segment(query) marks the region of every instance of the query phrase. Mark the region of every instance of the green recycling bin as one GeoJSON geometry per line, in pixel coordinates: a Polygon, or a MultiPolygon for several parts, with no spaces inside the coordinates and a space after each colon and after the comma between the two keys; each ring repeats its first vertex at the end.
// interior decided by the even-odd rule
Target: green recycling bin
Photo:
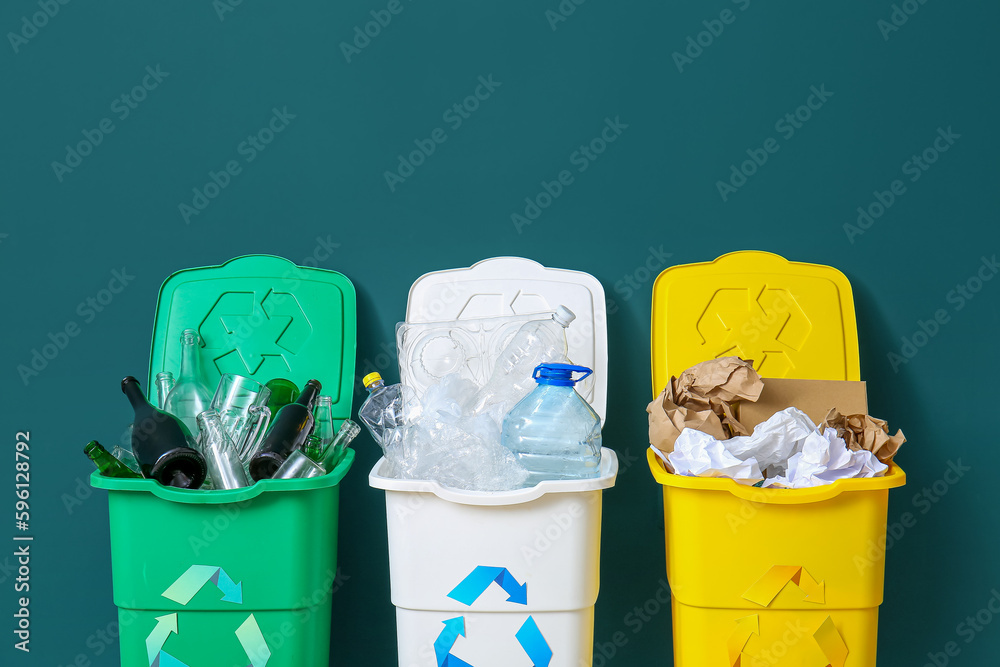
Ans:
{"type": "MultiPolygon", "coordinates": [[[[337,584],[336,554],[340,481],[353,464],[354,452],[348,448],[345,458],[328,474],[312,479],[264,480],[249,487],[232,490],[187,490],[164,487],[152,480],[108,478],[94,472],[91,486],[108,490],[114,599],[119,611],[121,658],[123,667],[298,667],[329,664],[332,594],[337,584]]],[[[156,310],[147,394],[157,371],[178,369],[182,330],[196,327],[202,339],[202,372],[207,386],[214,387],[223,373],[237,373],[264,382],[276,377],[288,378],[301,387],[310,378],[318,378],[332,400],[334,417],[341,421],[351,414],[356,343],[356,295],[350,280],[335,271],[297,266],[279,257],[256,255],[234,259],[221,266],[183,270],[167,278],[161,289],[156,310]]]]}

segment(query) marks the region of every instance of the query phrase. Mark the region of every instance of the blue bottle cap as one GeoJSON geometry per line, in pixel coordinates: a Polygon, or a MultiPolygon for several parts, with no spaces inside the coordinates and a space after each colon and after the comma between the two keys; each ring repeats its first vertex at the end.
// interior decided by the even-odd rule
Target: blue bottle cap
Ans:
{"type": "Polygon", "coordinates": [[[538,384],[561,386],[573,386],[587,377],[594,372],[590,368],[568,364],[556,363],[543,363],[534,368],[533,377],[538,384]],[[575,372],[583,373],[583,375],[575,379],[571,376],[575,372]]]}

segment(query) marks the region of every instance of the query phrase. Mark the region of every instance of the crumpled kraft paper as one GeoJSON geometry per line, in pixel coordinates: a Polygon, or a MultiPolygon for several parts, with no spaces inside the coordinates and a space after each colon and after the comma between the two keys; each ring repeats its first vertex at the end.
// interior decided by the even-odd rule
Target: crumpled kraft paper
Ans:
{"type": "Polygon", "coordinates": [[[898,429],[895,435],[889,435],[887,422],[864,414],[843,415],[834,407],[826,416],[820,428],[830,427],[836,430],[839,437],[843,438],[851,451],[867,450],[873,453],[884,464],[889,464],[900,447],[906,440],[902,431],[898,429]]]}
{"type": "Polygon", "coordinates": [[[732,356],[701,362],[682,373],[680,377],[673,377],[658,397],[648,404],[650,444],[665,453],[672,452],[677,439],[684,428],[690,428],[706,433],[719,440],[724,440],[736,435],[747,435],[751,433],[735,417],[729,403],[738,400],[757,401],[763,388],[763,382],[751,362],[732,356]]]}

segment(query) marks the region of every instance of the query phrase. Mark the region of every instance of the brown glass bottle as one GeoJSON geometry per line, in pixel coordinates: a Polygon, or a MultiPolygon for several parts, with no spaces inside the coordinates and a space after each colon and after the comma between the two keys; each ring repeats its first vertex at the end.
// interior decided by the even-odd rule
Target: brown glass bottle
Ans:
{"type": "Polygon", "coordinates": [[[322,386],[318,380],[309,380],[295,402],[287,404],[277,412],[259,450],[250,461],[249,472],[254,481],[271,478],[280,467],[291,452],[302,447],[312,430],[314,422],[312,407],[318,396],[322,386]]]}

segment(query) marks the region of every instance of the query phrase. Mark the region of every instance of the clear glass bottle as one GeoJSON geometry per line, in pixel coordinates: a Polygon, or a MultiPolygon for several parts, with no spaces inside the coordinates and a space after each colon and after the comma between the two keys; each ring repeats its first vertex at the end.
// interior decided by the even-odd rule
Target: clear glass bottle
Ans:
{"type": "Polygon", "coordinates": [[[249,484],[244,468],[233,443],[223,427],[219,414],[214,410],[207,410],[197,416],[200,433],[199,443],[208,468],[208,474],[214,489],[233,489],[245,487],[249,484]]]}
{"type": "Polygon", "coordinates": [[[157,407],[162,410],[165,409],[166,401],[168,395],[175,385],[175,379],[172,372],[164,371],[156,375],[157,401],[157,407]]]}
{"type": "Polygon", "coordinates": [[[212,397],[212,390],[202,381],[200,351],[200,337],[195,329],[185,329],[181,337],[181,358],[180,371],[175,385],[168,395],[163,409],[178,418],[185,424],[192,435],[198,435],[197,416],[210,408],[212,397]]]}

